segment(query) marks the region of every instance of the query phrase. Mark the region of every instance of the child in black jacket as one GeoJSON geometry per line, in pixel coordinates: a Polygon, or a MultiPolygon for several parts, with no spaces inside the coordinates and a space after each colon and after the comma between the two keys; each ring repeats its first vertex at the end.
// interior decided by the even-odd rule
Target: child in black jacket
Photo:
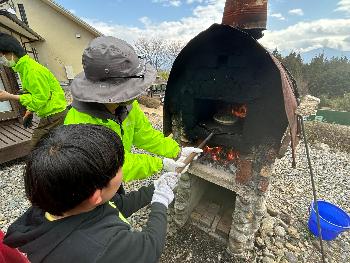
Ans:
{"type": "Polygon", "coordinates": [[[124,159],[124,152],[122,144],[119,138],[113,131],[101,126],[89,125],[71,125],[60,127],[53,131],[48,137],[41,141],[28,158],[24,179],[25,183],[26,194],[33,206],[10,226],[4,240],[8,246],[17,248],[26,254],[32,263],[43,262],[57,263],[66,262],[133,262],[158,262],[164,246],[167,226],[167,207],[174,197],[173,190],[178,180],[175,173],[165,173],[151,185],[125,195],[116,194],[122,180],[122,167],[124,159]],[[147,224],[142,232],[132,231],[126,218],[151,202],[151,210],[147,224]]]}

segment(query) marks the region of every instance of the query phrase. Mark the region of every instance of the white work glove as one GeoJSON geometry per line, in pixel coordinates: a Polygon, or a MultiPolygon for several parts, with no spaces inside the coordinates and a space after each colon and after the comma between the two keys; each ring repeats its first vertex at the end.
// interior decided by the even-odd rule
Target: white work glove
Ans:
{"type": "Polygon", "coordinates": [[[172,159],[166,158],[164,158],[163,161],[163,169],[167,171],[168,172],[176,172],[176,169],[182,167],[186,166],[185,165],[182,161],[185,159],[181,159],[181,162],[180,159],[176,161],[172,159]]]}
{"type": "Polygon", "coordinates": [[[198,157],[203,151],[202,149],[194,147],[183,147],[181,150],[180,158],[178,159],[183,159],[183,160],[187,158],[191,153],[195,153],[197,154],[194,158],[194,160],[198,159],[198,157]]]}
{"type": "Polygon", "coordinates": [[[173,189],[174,189],[177,184],[178,180],[178,175],[175,173],[169,172],[160,176],[160,178],[154,181],[154,186],[155,188],[154,193],[152,197],[151,204],[156,203],[154,202],[160,203],[164,205],[168,208],[168,205],[173,201],[174,197],[173,189]]]}

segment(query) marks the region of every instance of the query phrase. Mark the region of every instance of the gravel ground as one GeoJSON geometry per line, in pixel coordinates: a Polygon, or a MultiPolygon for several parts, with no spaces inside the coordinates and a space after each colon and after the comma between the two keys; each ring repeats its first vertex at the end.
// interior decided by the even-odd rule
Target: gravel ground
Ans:
{"type": "MultiPolygon", "coordinates": [[[[276,161],[273,178],[268,200],[268,212],[257,235],[254,251],[240,257],[231,257],[225,253],[225,246],[191,225],[187,225],[173,236],[168,237],[165,249],[160,261],[164,263],[179,262],[272,262],[321,262],[318,241],[307,231],[308,208],[312,199],[312,193],[307,163],[305,156],[304,146],[301,142],[297,149],[297,169],[291,169],[291,152],[287,152],[285,157],[276,161]]],[[[350,154],[335,150],[324,144],[314,142],[310,147],[314,172],[317,179],[318,197],[329,201],[338,205],[350,213],[350,186],[349,182],[350,170],[350,154]]],[[[23,161],[19,160],[0,166],[0,228],[5,231],[11,222],[27,209],[29,203],[25,199],[22,176],[24,166],[23,161]]],[[[350,262],[350,233],[343,233],[334,241],[325,243],[328,262],[350,262]]],[[[141,230],[147,219],[149,211],[146,207],[132,216],[129,221],[135,229],[141,230]]],[[[133,182],[125,185],[126,190],[129,191],[151,183],[158,175],[146,180],[133,182]]],[[[146,113],[156,129],[162,130],[162,114],[146,113]]]]}

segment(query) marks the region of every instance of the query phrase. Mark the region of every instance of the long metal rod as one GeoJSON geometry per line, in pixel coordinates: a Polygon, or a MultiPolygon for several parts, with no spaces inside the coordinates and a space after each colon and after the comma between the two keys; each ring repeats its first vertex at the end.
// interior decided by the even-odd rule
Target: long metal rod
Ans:
{"type": "MultiPolygon", "coordinates": [[[[309,168],[310,172],[312,186],[314,202],[314,205],[317,217],[317,225],[319,237],[321,252],[323,263],[326,263],[325,254],[323,246],[322,235],[320,223],[320,218],[317,200],[317,196],[315,184],[313,171],[310,157],[308,145],[305,130],[304,121],[302,116],[299,116],[300,120],[301,120],[302,132],[305,146],[308,163],[309,168]]],[[[314,207],[310,208],[313,209],[313,208],[314,207]]]]}
{"type": "MultiPolygon", "coordinates": [[[[190,164],[197,155],[197,153],[192,153],[182,162],[186,165],[184,167],[180,167],[176,169],[177,174],[178,173],[181,173],[185,168],[188,164],[190,164]]],[[[209,136],[198,146],[198,148],[203,149],[211,138],[214,136],[214,132],[211,132],[209,136]]]]}

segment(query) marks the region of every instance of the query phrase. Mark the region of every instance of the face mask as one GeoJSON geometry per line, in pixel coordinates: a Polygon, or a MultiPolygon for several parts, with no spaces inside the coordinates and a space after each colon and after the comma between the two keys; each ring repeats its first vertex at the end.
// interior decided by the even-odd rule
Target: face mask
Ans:
{"type": "Polygon", "coordinates": [[[0,57],[0,64],[7,67],[13,67],[17,64],[16,63],[13,59],[13,54],[11,60],[8,60],[4,55],[0,57]]]}

